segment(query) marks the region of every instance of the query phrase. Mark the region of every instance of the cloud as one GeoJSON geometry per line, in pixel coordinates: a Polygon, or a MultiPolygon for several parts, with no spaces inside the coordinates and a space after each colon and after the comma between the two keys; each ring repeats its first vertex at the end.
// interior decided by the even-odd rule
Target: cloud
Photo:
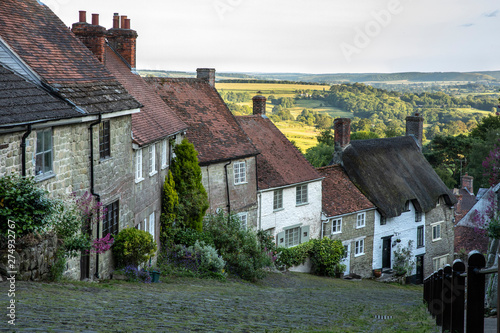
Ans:
{"type": "Polygon", "coordinates": [[[496,10],[490,13],[486,13],[482,15],[489,18],[495,17],[497,16],[497,15],[500,11],[500,10],[496,10]]]}
{"type": "Polygon", "coordinates": [[[463,24],[459,26],[461,27],[468,28],[475,25],[474,23],[466,23],[468,24],[463,24]]]}

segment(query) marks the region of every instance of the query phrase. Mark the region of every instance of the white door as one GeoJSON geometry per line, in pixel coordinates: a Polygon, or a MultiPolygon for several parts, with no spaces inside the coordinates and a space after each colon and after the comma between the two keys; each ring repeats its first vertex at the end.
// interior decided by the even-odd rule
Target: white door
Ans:
{"type": "Polygon", "coordinates": [[[346,271],[345,269],[344,275],[346,275],[350,274],[350,262],[351,246],[350,242],[343,244],[346,252],[345,257],[340,262],[346,266],[346,271]]]}

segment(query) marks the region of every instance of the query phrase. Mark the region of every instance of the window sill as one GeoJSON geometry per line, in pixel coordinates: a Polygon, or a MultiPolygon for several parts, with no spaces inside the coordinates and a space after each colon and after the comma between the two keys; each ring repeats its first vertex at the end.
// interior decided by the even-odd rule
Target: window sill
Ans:
{"type": "Polygon", "coordinates": [[[423,248],[426,246],[422,245],[418,245],[420,246],[417,246],[417,249],[423,248]]]}
{"type": "Polygon", "coordinates": [[[248,182],[240,182],[238,183],[234,183],[235,187],[237,185],[241,185],[248,184],[248,182]]]}
{"type": "Polygon", "coordinates": [[[155,170],[154,171],[149,173],[150,178],[151,177],[157,174],[158,172],[159,171],[155,170]]]}
{"type": "Polygon", "coordinates": [[[442,238],[435,238],[437,239],[432,239],[432,242],[434,242],[442,240],[442,238]]]}
{"type": "Polygon", "coordinates": [[[106,156],[108,157],[102,158],[99,159],[99,163],[102,163],[112,159],[112,157],[110,156],[106,156]]]}
{"type": "Polygon", "coordinates": [[[140,179],[135,179],[135,182],[136,184],[139,183],[145,179],[143,178],[138,178],[140,179]]]}
{"type": "Polygon", "coordinates": [[[273,209],[273,212],[277,212],[282,211],[285,209],[283,208],[279,208],[277,209],[273,209]]]}
{"type": "Polygon", "coordinates": [[[354,257],[357,257],[365,255],[365,253],[358,253],[360,254],[355,254],[354,257]]]}
{"type": "Polygon", "coordinates": [[[303,203],[296,203],[296,207],[308,205],[309,203],[310,202],[307,202],[303,203]]]}
{"type": "Polygon", "coordinates": [[[340,231],[336,232],[332,232],[331,235],[341,234],[342,232],[343,231],[340,231]]]}
{"type": "Polygon", "coordinates": [[[47,180],[56,176],[56,174],[52,172],[50,172],[48,173],[35,176],[35,182],[41,182],[47,180]]]}
{"type": "Polygon", "coordinates": [[[361,229],[366,227],[366,224],[361,226],[356,226],[355,230],[356,229],[361,229]]]}
{"type": "Polygon", "coordinates": [[[161,166],[161,170],[165,170],[164,169],[168,168],[168,166],[170,165],[166,164],[161,166]]]}

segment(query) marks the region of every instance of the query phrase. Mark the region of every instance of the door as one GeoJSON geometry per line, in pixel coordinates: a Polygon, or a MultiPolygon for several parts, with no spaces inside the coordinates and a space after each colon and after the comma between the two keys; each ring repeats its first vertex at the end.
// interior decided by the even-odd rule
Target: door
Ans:
{"type": "Polygon", "coordinates": [[[345,269],[344,275],[346,275],[350,274],[350,257],[351,247],[350,242],[346,244],[344,244],[345,254],[344,258],[341,260],[341,264],[344,264],[346,267],[346,271],[345,269]]]}
{"type": "MultiPolygon", "coordinates": [[[[80,268],[80,280],[84,280],[90,278],[90,254],[86,251],[81,251],[80,268]]],[[[82,227],[82,233],[87,233],[91,238],[92,236],[90,225],[90,221],[86,221],[88,222],[82,227]]]]}
{"type": "Polygon", "coordinates": [[[383,239],[382,254],[382,268],[391,268],[391,243],[392,235],[388,237],[381,238],[383,239]]]}
{"type": "Polygon", "coordinates": [[[420,256],[416,256],[416,272],[415,283],[418,284],[422,284],[424,279],[424,255],[418,255],[420,256]]]}

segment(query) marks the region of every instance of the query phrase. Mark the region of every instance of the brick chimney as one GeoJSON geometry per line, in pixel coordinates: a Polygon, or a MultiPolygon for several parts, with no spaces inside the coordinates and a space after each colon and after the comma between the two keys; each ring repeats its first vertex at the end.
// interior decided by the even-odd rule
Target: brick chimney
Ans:
{"type": "Polygon", "coordinates": [[[259,95],[257,95],[252,98],[253,104],[253,115],[260,115],[265,116],[266,112],[266,97],[262,95],[260,95],[261,93],[259,90],[259,95]]]}
{"type": "Polygon", "coordinates": [[[332,163],[335,164],[342,164],[342,154],[344,150],[350,143],[350,134],[351,130],[350,127],[351,119],[347,118],[336,118],[334,121],[334,144],[335,146],[332,163]]]}
{"type": "Polygon", "coordinates": [[[115,13],[113,17],[113,27],[107,31],[108,35],[108,41],[111,47],[126,60],[132,69],[136,69],[136,40],[138,36],[137,31],[130,29],[130,20],[124,15],[120,17],[118,13],[115,13]]]}
{"type": "Polygon", "coordinates": [[[417,140],[417,141],[421,151],[422,147],[423,133],[423,117],[418,113],[416,113],[412,116],[407,116],[406,119],[406,136],[408,136],[413,135],[417,140]]]}
{"type": "Polygon", "coordinates": [[[209,84],[210,86],[215,87],[215,69],[213,68],[198,68],[197,71],[197,78],[206,80],[209,84]]]}
{"type": "Polygon", "coordinates": [[[462,176],[462,189],[467,189],[471,194],[475,193],[473,191],[473,180],[474,178],[466,173],[466,174],[462,176]]]}
{"type": "Polygon", "coordinates": [[[99,25],[99,14],[92,14],[92,25],[86,22],[86,11],[79,11],[79,22],[72,24],[72,32],[82,41],[85,46],[90,49],[99,60],[99,61],[104,62],[105,58],[105,43],[106,29],[99,25]]]}

